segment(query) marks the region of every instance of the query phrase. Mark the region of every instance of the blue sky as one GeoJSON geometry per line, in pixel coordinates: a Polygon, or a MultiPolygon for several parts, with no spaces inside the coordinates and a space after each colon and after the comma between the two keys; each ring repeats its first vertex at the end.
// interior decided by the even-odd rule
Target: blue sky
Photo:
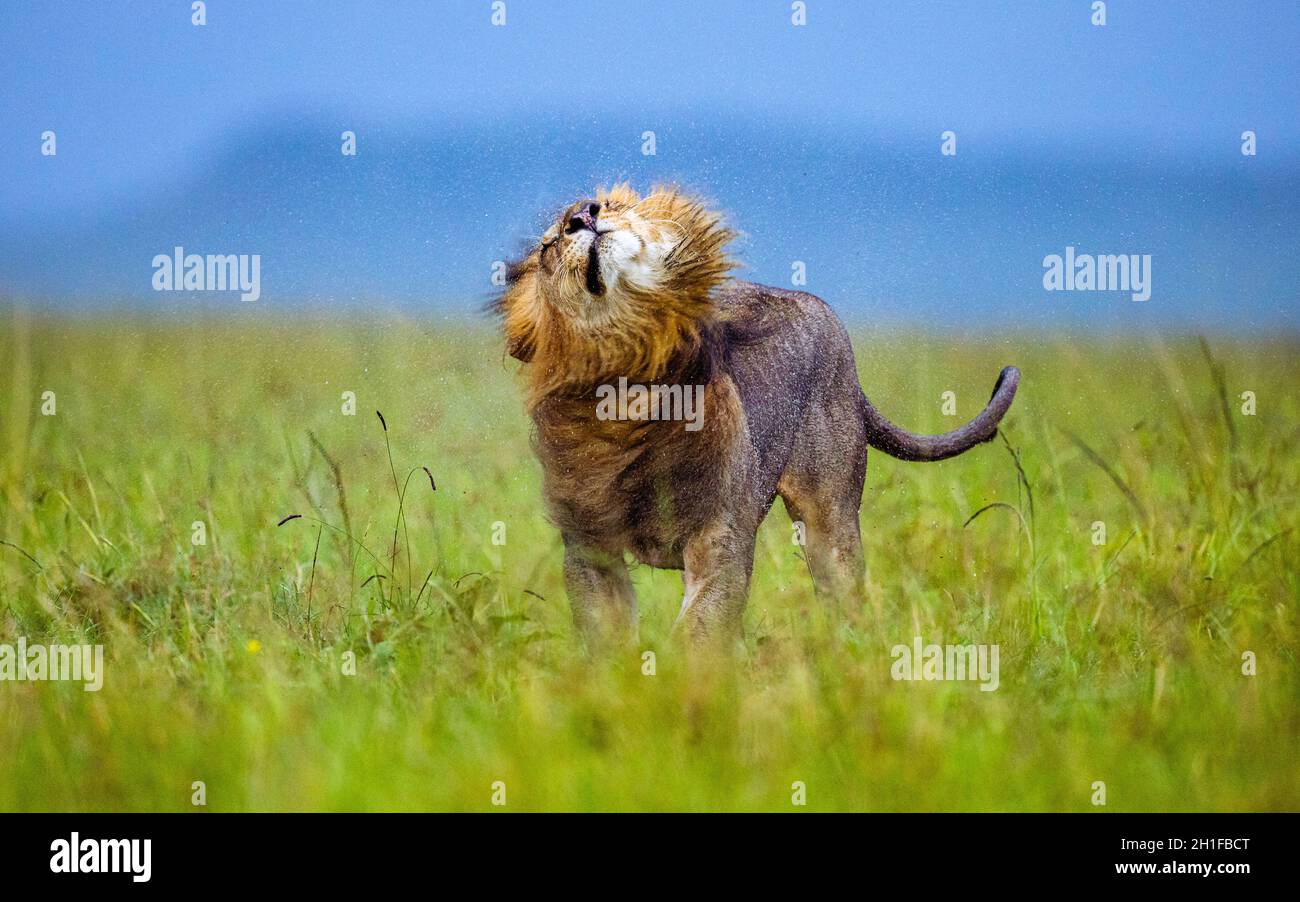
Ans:
{"type": "MultiPolygon", "coordinates": [[[[61,293],[56,253],[43,271],[23,250],[25,240],[95,241],[94,226],[139,219],[165,207],[174,213],[206,174],[303,128],[334,136],[342,128],[358,128],[364,153],[379,154],[384,137],[472,126],[486,149],[506,147],[506,158],[534,157],[544,146],[561,185],[592,170],[587,140],[605,140],[609,122],[706,137],[715,147],[733,131],[750,136],[756,158],[768,133],[793,171],[802,165],[795,135],[811,136],[810,161],[830,143],[936,153],[940,130],[957,131],[962,153],[1000,163],[969,172],[970,185],[990,184],[995,207],[1011,177],[1008,160],[1038,160],[1044,178],[1054,167],[1118,165],[1165,161],[1178,191],[1241,164],[1238,134],[1256,130],[1269,190],[1291,191],[1300,147],[1300,3],[1109,1],[1105,28],[1090,26],[1088,0],[995,3],[808,0],[808,25],[791,27],[789,2],[549,2],[506,0],[507,26],[492,27],[490,0],[396,3],[210,1],[204,28],[191,26],[189,2],[15,2],[0,5],[0,166],[0,226],[10,234],[0,260],[23,291],[61,293]],[[39,156],[39,135],[48,128],[59,135],[57,160],[39,156]],[[519,136],[529,128],[542,136],[531,144],[519,136]]],[[[773,216],[744,185],[744,155],[707,159],[669,141],[659,160],[663,172],[706,184],[723,202],[763,224],[773,216]]],[[[1055,195],[1007,196],[1003,205],[1078,204],[1068,185],[1055,195]]],[[[835,184],[807,185],[827,194],[810,208],[835,204],[835,184]]],[[[501,215],[488,226],[519,228],[520,217],[501,215]]],[[[1134,223],[1110,222],[1108,235],[1134,232],[1134,223]]],[[[432,196],[424,201],[434,217],[449,215],[432,196]]],[[[547,184],[524,197],[546,198],[547,184]]],[[[1289,285],[1290,271],[1268,283],[1289,285]]]]}
{"type": "Polygon", "coordinates": [[[691,108],[814,121],[825,125],[848,121],[906,134],[952,128],[971,140],[1102,145],[1167,143],[1193,153],[1210,153],[1221,138],[1251,126],[1274,148],[1300,146],[1300,3],[1111,1],[1106,28],[1091,28],[1087,0],[1034,0],[1020,3],[810,1],[807,27],[791,28],[787,2],[507,1],[507,26],[491,27],[489,0],[395,3],[210,0],[206,27],[191,27],[187,1],[43,3],[15,0],[0,7],[5,208],[48,210],[51,202],[91,202],[114,191],[147,188],[154,180],[184,169],[232,130],[288,108],[357,117],[505,116],[579,108],[592,113],[691,108]],[[46,127],[56,130],[64,148],[61,182],[34,193],[43,161],[33,150],[46,127]]]}

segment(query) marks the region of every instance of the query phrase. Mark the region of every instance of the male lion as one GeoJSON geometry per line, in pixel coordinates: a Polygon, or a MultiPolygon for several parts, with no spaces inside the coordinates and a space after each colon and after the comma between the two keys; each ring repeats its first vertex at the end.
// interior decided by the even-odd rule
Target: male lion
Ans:
{"type": "Polygon", "coordinates": [[[987,408],[968,424],[938,436],[916,436],[893,425],[868,402],[859,385],[849,336],[830,307],[813,295],[731,280],[725,246],[734,237],[717,212],[673,187],[658,187],[643,198],[624,183],[567,207],[523,260],[511,267],[506,288],[496,302],[510,354],[527,364],[528,398],[548,508],[565,544],[564,572],[575,622],[582,636],[600,641],[636,636],[636,605],[624,553],[650,566],[684,570],[684,596],[678,622],[694,640],[738,637],[750,578],[756,531],[778,494],[791,517],[806,524],[806,557],[817,592],[842,597],[860,591],[864,570],[858,520],[869,445],[902,460],[933,461],[951,457],[991,439],[1013,399],[1020,375],[1013,366],[1002,370],[987,408]],[[702,420],[693,424],[660,418],[663,396],[702,398],[702,420]],[[608,399],[614,384],[653,387],[611,415],[608,399]]]}

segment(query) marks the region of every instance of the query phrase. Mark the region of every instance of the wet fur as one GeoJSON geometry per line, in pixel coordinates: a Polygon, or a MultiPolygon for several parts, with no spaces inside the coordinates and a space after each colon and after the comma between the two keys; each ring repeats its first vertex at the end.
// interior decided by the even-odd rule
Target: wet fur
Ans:
{"type": "Polygon", "coordinates": [[[860,593],[863,574],[859,513],[869,442],[905,459],[940,459],[991,438],[1016,389],[1015,369],[1005,370],[989,408],[967,427],[939,437],[912,436],[885,421],[862,395],[848,333],[830,308],[816,296],[730,280],[725,246],[734,235],[707,205],[672,188],[656,188],[643,199],[625,185],[596,194],[606,232],[565,231],[590,201],[568,207],[531,253],[511,270],[507,289],[493,306],[502,319],[509,353],[525,362],[535,450],[543,467],[547,508],[565,543],[565,575],[576,623],[585,636],[622,639],[636,634],[636,610],[625,555],[649,565],[685,571],[681,624],[696,639],[736,637],[747,594],[756,530],[779,494],[792,518],[805,523],[808,561],[818,592],[844,597],[860,593]],[[692,433],[678,421],[598,420],[596,388],[621,377],[634,384],[704,385],[703,428],[692,433]],[[587,290],[592,249],[608,240],[630,249],[634,242],[613,232],[623,226],[634,232],[642,250],[625,265],[640,272],[640,256],[652,257],[655,285],[627,284],[599,252],[595,256],[611,283],[600,297],[587,290]]]}

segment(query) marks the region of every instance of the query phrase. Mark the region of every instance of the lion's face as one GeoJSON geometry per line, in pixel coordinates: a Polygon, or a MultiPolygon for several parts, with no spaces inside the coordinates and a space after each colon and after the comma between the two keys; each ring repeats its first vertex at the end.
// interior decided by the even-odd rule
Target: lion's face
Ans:
{"type": "Polygon", "coordinates": [[[627,314],[627,306],[664,288],[668,280],[672,252],[690,239],[684,228],[674,220],[674,213],[681,214],[687,201],[679,195],[661,190],[642,199],[624,185],[597,193],[594,199],[582,199],[568,206],[546,230],[535,250],[538,269],[537,288],[549,303],[565,315],[595,327],[627,314]]]}
{"type": "Polygon", "coordinates": [[[528,255],[513,268],[507,289],[496,305],[504,317],[510,352],[526,362],[547,348],[557,364],[580,368],[576,357],[595,367],[615,366],[625,356],[628,367],[652,361],[657,364],[712,311],[710,294],[732,266],[723,249],[734,234],[722,225],[721,216],[696,199],[671,188],[657,188],[643,198],[624,183],[571,204],[549,225],[528,255]]]}

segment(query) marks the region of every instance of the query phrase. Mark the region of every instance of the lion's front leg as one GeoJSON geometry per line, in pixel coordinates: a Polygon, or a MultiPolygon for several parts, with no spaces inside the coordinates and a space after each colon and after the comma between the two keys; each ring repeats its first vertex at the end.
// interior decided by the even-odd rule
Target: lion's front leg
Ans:
{"type": "Polygon", "coordinates": [[[676,626],[684,631],[692,644],[723,649],[742,637],[742,616],[746,604],[754,554],[754,535],[743,530],[720,526],[704,531],[687,542],[684,554],[684,598],[676,626]]]}
{"type": "Polygon", "coordinates": [[[564,575],[575,627],[589,648],[605,648],[635,642],[638,636],[636,598],[622,553],[596,547],[566,536],[565,548],[564,575]]]}

